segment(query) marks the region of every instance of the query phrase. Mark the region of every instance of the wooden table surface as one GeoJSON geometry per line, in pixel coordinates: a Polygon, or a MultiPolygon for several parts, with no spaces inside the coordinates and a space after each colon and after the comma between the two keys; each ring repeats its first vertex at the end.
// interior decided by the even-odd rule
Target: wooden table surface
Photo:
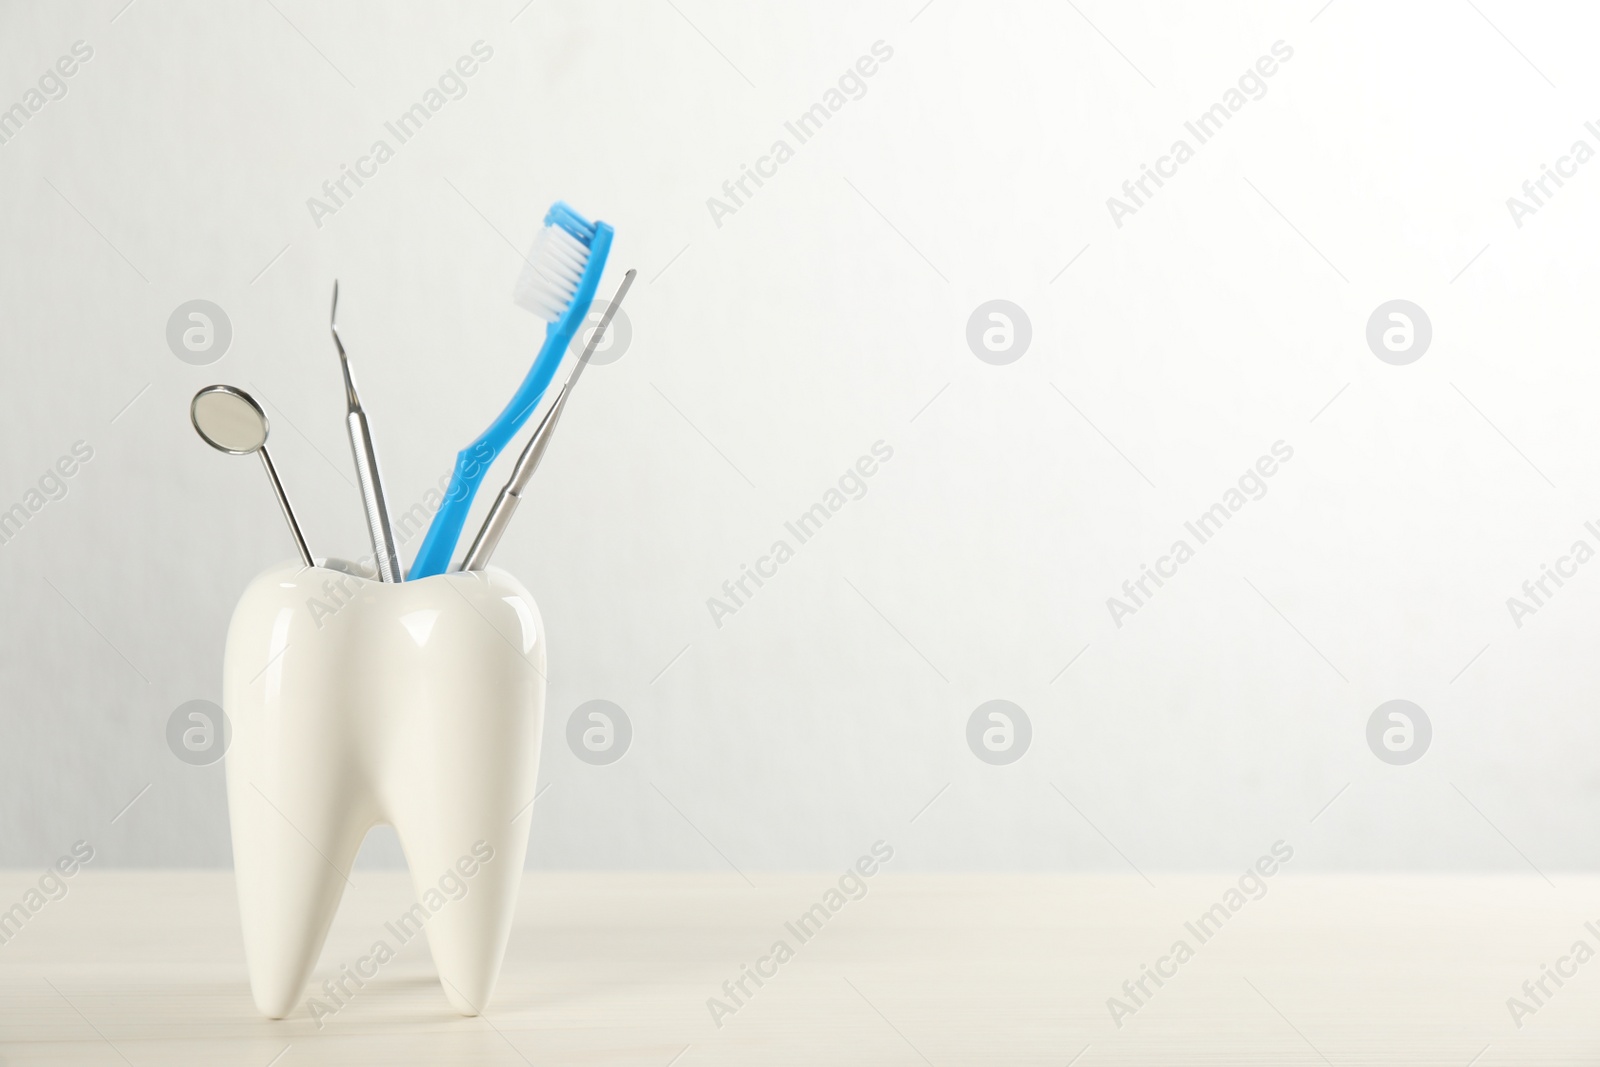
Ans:
{"type": "MultiPolygon", "coordinates": [[[[409,942],[334,1013],[315,1021],[305,1002],[284,1022],[260,1019],[249,998],[231,872],[83,871],[0,949],[0,1064],[184,1065],[441,1064],[726,1065],[807,1064],[944,1065],[1306,1064],[1507,1065],[1600,1063],[1600,959],[1570,957],[1576,941],[1600,951],[1600,878],[1551,872],[1551,884],[1539,877],[1277,876],[1202,940],[1186,926],[1225,898],[1237,875],[1066,876],[877,874],[804,942],[784,925],[824,898],[837,874],[734,874],[528,873],[500,984],[485,1017],[463,1019],[448,1010],[421,939],[409,942]],[[781,939],[794,951],[757,987],[748,977],[738,1006],[722,990],[781,939]],[[1122,991],[1182,939],[1192,955],[1160,964],[1171,975],[1134,1000],[1122,991]],[[1532,1001],[1522,987],[1556,965],[1572,974],[1532,1001]],[[1114,1022],[1108,997],[1132,1008],[1114,1022]],[[710,997],[732,1008],[713,1020],[710,997]],[[1531,1008],[1513,1020],[1511,996],[1531,1008]]],[[[403,872],[356,871],[308,993],[368,952],[413,898],[403,872]]],[[[38,872],[0,872],[0,910],[21,899],[38,872]]]]}

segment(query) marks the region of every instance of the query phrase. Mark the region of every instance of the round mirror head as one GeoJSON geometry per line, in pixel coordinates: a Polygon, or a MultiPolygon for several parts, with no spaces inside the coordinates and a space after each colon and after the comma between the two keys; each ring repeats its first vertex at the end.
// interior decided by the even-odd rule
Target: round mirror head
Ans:
{"type": "Polygon", "coordinates": [[[268,434],[268,420],[260,406],[244,391],[225,385],[213,385],[200,390],[191,403],[191,420],[198,434],[211,446],[226,453],[238,455],[255,453],[265,444],[268,434]]]}

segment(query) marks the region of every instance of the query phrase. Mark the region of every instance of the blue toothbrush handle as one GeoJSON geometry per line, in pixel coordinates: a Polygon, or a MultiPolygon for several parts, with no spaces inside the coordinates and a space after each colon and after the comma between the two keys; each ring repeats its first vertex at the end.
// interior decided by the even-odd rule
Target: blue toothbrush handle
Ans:
{"type": "Polygon", "coordinates": [[[446,498],[434,517],[417,556],[407,576],[409,581],[446,572],[478,488],[489,468],[541,401],[564,354],[576,324],[564,321],[547,326],[546,339],[527,377],[512,400],[485,432],[459,453],[446,498]]]}
{"type": "MultiPolygon", "coordinates": [[[[526,377],[510,401],[486,431],[459,454],[446,498],[434,517],[417,556],[406,578],[410,581],[446,572],[478,487],[491,465],[539,404],[581,322],[588,313],[615,234],[611,226],[598,221],[589,249],[589,259],[570,304],[560,318],[548,324],[544,343],[526,377]]],[[[560,203],[545,220],[548,225],[558,209],[571,211],[560,203]]]]}
{"type": "Polygon", "coordinates": [[[499,451],[488,442],[480,439],[458,453],[454,470],[443,502],[430,526],[408,576],[408,581],[441,573],[448,569],[450,558],[470,510],[476,492],[499,451]]]}

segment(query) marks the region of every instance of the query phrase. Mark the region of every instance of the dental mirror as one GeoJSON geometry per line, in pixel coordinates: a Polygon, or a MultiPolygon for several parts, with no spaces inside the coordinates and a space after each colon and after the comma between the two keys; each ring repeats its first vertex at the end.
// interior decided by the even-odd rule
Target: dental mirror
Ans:
{"type": "Polygon", "coordinates": [[[213,385],[198,391],[191,404],[191,421],[199,436],[213,448],[231,455],[259,454],[289,526],[303,563],[309,568],[315,565],[281,481],[265,447],[269,429],[268,419],[259,404],[245,391],[227,385],[213,385]]]}

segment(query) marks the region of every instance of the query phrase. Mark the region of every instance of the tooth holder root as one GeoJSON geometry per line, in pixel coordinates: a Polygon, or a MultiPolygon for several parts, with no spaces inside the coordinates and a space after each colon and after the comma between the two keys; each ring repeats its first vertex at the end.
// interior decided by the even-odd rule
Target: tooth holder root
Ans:
{"type": "Polygon", "coordinates": [[[546,656],[542,623],[532,598],[514,578],[497,568],[386,584],[333,569],[286,563],[261,574],[244,592],[230,623],[224,663],[224,705],[233,730],[225,767],[235,868],[248,972],[255,1004],[266,1017],[282,1018],[294,1010],[316,965],[362,839],[373,824],[392,823],[400,838],[418,897],[405,936],[423,929],[448,1002],[464,1016],[485,1010],[503,960],[527,849],[544,708],[546,656]]]}

